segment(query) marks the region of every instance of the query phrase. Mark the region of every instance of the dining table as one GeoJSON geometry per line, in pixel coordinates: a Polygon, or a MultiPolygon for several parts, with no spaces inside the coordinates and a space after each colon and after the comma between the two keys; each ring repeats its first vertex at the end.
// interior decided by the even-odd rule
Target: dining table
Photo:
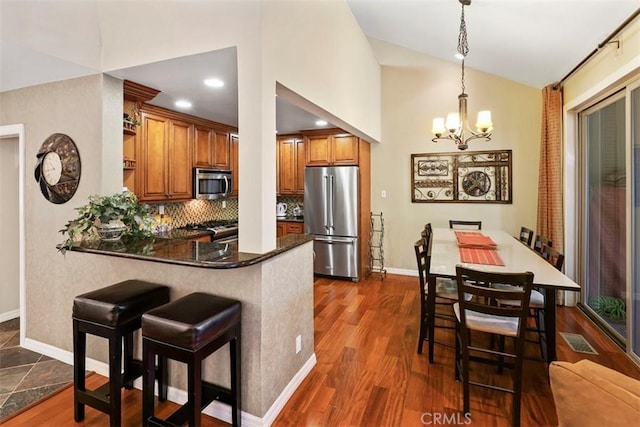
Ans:
{"type": "Polygon", "coordinates": [[[457,265],[477,270],[505,273],[528,272],[534,273],[533,286],[544,295],[544,308],[541,321],[544,325],[544,337],[541,341],[542,345],[543,358],[549,363],[556,360],[556,311],[557,291],[580,291],[581,287],[565,274],[558,270],[538,253],[505,231],[499,230],[484,230],[476,232],[459,233],[461,231],[448,228],[434,228],[431,246],[431,260],[429,269],[427,294],[429,334],[429,363],[433,362],[434,339],[430,339],[434,333],[436,282],[437,277],[455,279],[457,265]],[[466,235],[467,240],[459,238],[466,235]],[[493,244],[485,245],[486,241],[493,244]]]}

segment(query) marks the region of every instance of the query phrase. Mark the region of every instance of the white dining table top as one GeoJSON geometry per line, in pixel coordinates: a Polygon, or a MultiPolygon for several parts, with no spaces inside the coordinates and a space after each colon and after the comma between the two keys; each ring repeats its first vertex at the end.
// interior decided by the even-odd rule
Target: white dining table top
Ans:
{"type": "Polygon", "coordinates": [[[456,277],[456,264],[469,268],[484,271],[507,272],[520,272],[531,271],[534,275],[534,285],[542,287],[556,288],[560,290],[567,290],[580,291],[580,286],[560,271],[555,268],[537,253],[506,232],[499,230],[479,230],[483,234],[490,237],[497,245],[497,251],[506,266],[501,266],[467,263],[460,262],[459,251],[454,231],[473,231],[471,230],[454,230],[447,228],[434,228],[432,245],[430,274],[437,276],[456,277]]]}

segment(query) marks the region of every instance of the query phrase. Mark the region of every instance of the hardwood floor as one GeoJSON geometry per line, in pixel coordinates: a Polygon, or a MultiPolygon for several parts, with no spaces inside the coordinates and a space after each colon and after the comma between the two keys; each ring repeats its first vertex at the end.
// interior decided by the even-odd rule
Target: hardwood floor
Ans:
{"type": "MultiPolygon", "coordinates": [[[[377,275],[358,284],[319,278],[315,286],[315,343],[317,364],[285,406],[273,426],[384,426],[465,425],[466,420],[459,412],[462,406],[461,387],[454,379],[452,350],[436,345],[435,364],[428,364],[426,354],[417,355],[419,305],[417,277],[390,275],[383,281],[377,275]]],[[[582,333],[600,355],[592,356],[574,352],[558,337],[558,360],[576,361],[587,358],[636,378],[640,379],[640,370],[576,308],[558,307],[558,332],[582,333]]],[[[522,426],[557,426],[554,402],[548,383],[547,368],[542,362],[526,361],[522,401],[522,426]]],[[[73,426],[72,389],[68,389],[5,423],[6,427],[21,426],[73,426]]],[[[510,417],[510,398],[507,394],[471,388],[472,426],[508,426],[510,417]]],[[[140,426],[141,394],[139,390],[123,391],[123,426],[140,426]]],[[[108,424],[107,416],[88,407],[84,426],[103,426],[108,424]]],[[[203,426],[223,426],[227,424],[203,415],[203,426]]],[[[104,377],[95,374],[87,381],[90,388],[105,381],[104,377]]],[[[160,405],[161,414],[169,414],[177,405],[167,402],[160,405]]],[[[453,332],[437,329],[441,339],[453,341],[453,332]]],[[[495,372],[479,367],[475,371],[502,380],[495,372]]],[[[537,346],[530,345],[531,354],[536,354],[537,346]]]]}

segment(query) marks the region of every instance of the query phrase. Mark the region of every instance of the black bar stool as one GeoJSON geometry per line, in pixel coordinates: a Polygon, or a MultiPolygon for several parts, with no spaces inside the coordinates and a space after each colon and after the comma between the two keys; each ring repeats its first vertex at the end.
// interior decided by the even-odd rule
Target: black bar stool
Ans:
{"type": "MultiPolygon", "coordinates": [[[[121,426],[121,387],[132,388],[134,380],[142,375],[142,363],[133,358],[133,332],[141,327],[141,316],[145,312],[169,301],[170,287],[137,280],[128,280],[110,286],[86,293],[75,297],[73,305],[74,393],[74,418],[76,422],[83,421],[85,414],[85,404],[110,415],[110,426],[121,426]],[[109,339],[109,382],[95,390],[86,390],[85,379],[86,333],[109,339]],[[124,350],[124,373],[121,366],[123,361],[122,351],[124,350]]],[[[166,368],[166,360],[159,360],[158,379],[161,399],[166,400],[167,389],[165,376],[166,368]]]]}
{"type": "Polygon", "coordinates": [[[187,421],[190,426],[201,426],[201,411],[215,399],[232,406],[232,426],[240,426],[241,422],[240,408],[241,400],[241,361],[241,303],[235,300],[204,293],[193,293],[145,313],[142,317],[143,370],[143,426],[167,426],[184,425],[187,421]],[[156,355],[188,364],[188,401],[164,421],[154,416],[154,361],[156,355]],[[230,389],[206,382],[202,380],[202,361],[228,342],[230,349],[230,389]]]}

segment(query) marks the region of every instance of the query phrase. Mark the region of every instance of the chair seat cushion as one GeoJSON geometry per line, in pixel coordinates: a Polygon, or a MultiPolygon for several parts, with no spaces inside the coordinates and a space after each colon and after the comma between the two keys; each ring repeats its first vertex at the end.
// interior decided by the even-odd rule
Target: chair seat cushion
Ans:
{"type": "MultiPolygon", "coordinates": [[[[530,299],[529,307],[535,309],[544,309],[544,297],[542,293],[532,288],[530,299]]],[[[492,287],[504,290],[508,290],[513,289],[513,290],[522,289],[512,285],[495,283],[491,285],[492,287]]],[[[501,299],[497,301],[500,305],[509,306],[520,306],[520,301],[514,300],[507,300],[501,299]]]]}
{"type": "Polygon", "coordinates": [[[142,315],[142,333],[143,337],[182,348],[196,351],[215,339],[240,321],[241,315],[241,305],[239,301],[209,294],[197,292],[188,295],[152,310],[142,315]]]}
{"type": "Polygon", "coordinates": [[[137,280],[127,280],[74,297],[72,316],[76,319],[93,322],[103,325],[113,327],[121,325],[138,318],[145,312],[169,301],[170,290],[168,286],[137,280]]]}
{"type": "MultiPolygon", "coordinates": [[[[470,310],[466,310],[466,321],[468,329],[512,337],[516,336],[518,331],[519,319],[514,317],[499,316],[482,313],[470,310]]],[[[461,320],[459,303],[454,303],[453,309],[459,323],[461,320]]]]}
{"type": "MultiPolygon", "coordinates": [[[[436,280],[436,296],[440,298],[444,298],[452,300],[458,300],[457,284],[455,279],[453,279],[438,277],[436,280]]],[[[465,300],[469,301],[473,297],[469,294],[465,294],[465,300]]],[[[425,289],[425,293],[428,293],[428,289],[425,289]]]]}

